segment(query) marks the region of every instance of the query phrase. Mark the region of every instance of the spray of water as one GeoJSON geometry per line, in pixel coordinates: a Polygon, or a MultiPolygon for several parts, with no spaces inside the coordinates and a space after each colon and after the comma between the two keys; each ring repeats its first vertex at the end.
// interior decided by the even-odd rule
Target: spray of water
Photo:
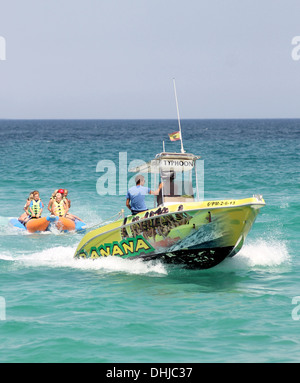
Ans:
{"type": "Polygon", "coordinates": [[[267,268],[272,269],[281,266],[289,266],[291,263],[291,257],[288,251],[287,244],[283,241],[274,239],[258,239],[249,243],[245,244],[241,250],[237,255],[232,258],[228,258],[224,263],[225,267],[230,267],[236,269],[244,269],[263,268],[267,268]]]}
{"type": "MultiPolygon", "coordinates": [[[[24,253],[20,252],[12,254],[8,250],[0,254],[0,260],[7,261],[12,261],[20,264],[24,267],[64,267],[82,270],[96,270],[107,273],[114,272],[122,272],[130,274],[145,274],[168,275],[168,266],[158,261],[143,262],[142,260],[127,260],[117,257],[112,257],[100,258],[95,260],[87,259],[82,259],[78,260],[73,258],[76,248],[72,246],[60,246],[58,247],[53,247],[36,252],[30,253],[24,253]]],[[[227,259],[217,267],[222,267],[222,270],[265,268],[272,269],[279,266],[290,266],[292,258],[288,251],[287,243],[277,238],[281,237],[265,236],[263,237],[246,243],[238,254],[232,258],[227,259]]]]}
{"type": "Polygon", "coordinates": [[[17,262],[24,267],[38,267],[61,268],[71,268],[81,270],[96,270],[108,273],[113,272],[122,272],[130,274],[159,274],[163,275],[167,274],[166,267],[160,262],[144,262],[141,260],[126,260],[119,257],[106,257],[93,260],[89,259],[75,259],[73,258],[76,248],[74,247],[64,247],[60,246],[44,250],[43,251],[30,254],[24,254],[16,256],[10,256],[6,254],[0,254],[0,259],[17,262]]]}

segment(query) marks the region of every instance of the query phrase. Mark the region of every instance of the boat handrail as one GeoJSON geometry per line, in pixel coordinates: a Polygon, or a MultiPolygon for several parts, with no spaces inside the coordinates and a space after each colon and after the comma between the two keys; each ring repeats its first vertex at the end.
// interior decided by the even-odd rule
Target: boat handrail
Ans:
{"type": "Polygon", "coordinates": [[[107,219],[96,224],[91,226],[87,227],[87,231],[88,230],[95,228],[98,228],[102,226],[107,223],[111,223],[111,222],[119,220],[120,218],[124,218],[124,209],[120,209],[122,210],[107,219]]]}

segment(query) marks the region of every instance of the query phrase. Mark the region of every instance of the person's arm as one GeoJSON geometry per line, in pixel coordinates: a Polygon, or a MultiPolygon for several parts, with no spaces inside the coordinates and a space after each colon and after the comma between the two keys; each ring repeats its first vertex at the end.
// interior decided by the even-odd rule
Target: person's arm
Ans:
{"type": "Polygon", "coordinates": [[[126,197],[126,206],[131,212],[132,210],[131,211],[130,199],[130,194],[128,189],[126,197]]]}
{"type": "Polygon", "coordinates": [[[27,212],[28,212],[28,208],[30,204],[30,201],[27,200],[25,205],[24,206],[24,211],[27,212]]]}
{"type": "Polygon", "coordinates": [[[54,200],[52,200],[50,207],[51,208],[50,213],[53,215],[57,215],[56,210],[55,212],[55,207],[54,200]]]}
{"type": "Polygon", "coordinates": [[[67,214],[69,210],[69,206],[67,201],[64,201],[65,211],[64,217],[65,215],[66,217],[66,213],[67,214]]]}
{"type": "Polygon", "coordinates": [[[25,213],[29,215],[29,211],[28,211],[30,204],[31,201],[27,201],[24,207],[24,211],[27,212],[25,213]]]}
{"type": "Polygon", "coordinates": [[[41,201],[40,203],[40,207],[41,209],[39,213],[38,217],[41,217],[43,209],[43,205],[41,201]]]}
{"type": "Polygon", "coordinates": [[[33,204],[31,200],[28,210],[30,215],[33,216],[33,212],[31,208],[32,208],[33,204]]]}
{"type": "Polygon", "coordinates": [[[126,205],[131,212],[130,198],[127,198],[126,201],[126,205]]]}
{"type": "Polygon", "coordinates": [[[52,211],[52,207],[53,201],[52,197],[49,201],[48,208],[48,209],[51,214],[52,211]]]}
{"type": "Polygon", "coordinates": [[[159,193],[162,188],[162,184],[161,182],[157,190],[155,191],[153,191],[149,189],[149,194],[154,195],[159,195],[159,193]]]}

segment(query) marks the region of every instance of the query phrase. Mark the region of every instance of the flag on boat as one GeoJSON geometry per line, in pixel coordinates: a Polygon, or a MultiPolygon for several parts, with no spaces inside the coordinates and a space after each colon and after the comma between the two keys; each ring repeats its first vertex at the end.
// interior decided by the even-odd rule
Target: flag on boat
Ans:
{"type": "Polygon", "coordinates": [[[170,134],[169,133],[169,137],[171,141],[176,141],[181,139],[180,131],[176,131],[178,132],[174,132],[170,134]]]}

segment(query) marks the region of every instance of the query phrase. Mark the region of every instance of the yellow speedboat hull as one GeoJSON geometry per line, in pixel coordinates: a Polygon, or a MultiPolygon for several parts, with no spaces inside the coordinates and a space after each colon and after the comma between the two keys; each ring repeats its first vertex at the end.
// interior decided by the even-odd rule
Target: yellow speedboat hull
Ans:
{"type": "Polygon", "coordinates": [[[95,259],[100,257],[117,256],[130,259],[141,258],[145,260],[160,259],[167,263],[182,264],[188,267],[203,269],[212,267],[223,261],[226,257],[235,255],[241,248],[251,227],[255,220],[260,208],[266,204],[262,198],[255,197],[241,200],[227,200],[181,203],[173,203],[125,218],[98,228],[86,234],[78,245],[74,257],[95,259]]]}

